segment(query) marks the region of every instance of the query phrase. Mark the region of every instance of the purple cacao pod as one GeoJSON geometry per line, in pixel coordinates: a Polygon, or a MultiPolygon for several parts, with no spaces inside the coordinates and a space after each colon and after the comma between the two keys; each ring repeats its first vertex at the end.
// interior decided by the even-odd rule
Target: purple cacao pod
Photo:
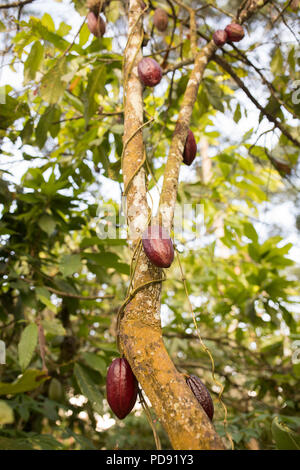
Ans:
{"type": "Polygon", "coordinates": [[[227,41],[232,42],[238,42],[244,38],[245,33],[243,28],[240,24],[234,23],[230,23],[225,29],[226,32],[228,37],[227,40],[227,41]]]}
{"type": "Polygon", "coordinates": [[[100,16],[97,17],[93,11],[90,11],[87,16],[87,25],[90,32],[96,37],[101,37],[105,34],[106,28],[106,24],[102,17],[100,16]]]}
{"type": "Polygon", "coordinates": [[[168,25],[168,15],[165,10],[161,8],[157,8],[155,11],[153,19],[154,26],[161,32],[163,32],[167,29],[168,25]]]}
{"type": "Polygon", "coordinates": [[[111,409],[119,419],[124,419],[130,412],[134,406],[136,401],[138,389],[138,383],[134,375],[128,362],[125,358],[116,358],[111,364],[108,370],[106,380],[106,390],[107,400],[111,409]]]}
{"type": "Polygon", "coordinates": [[[217,30],[213,35],[213,39],[216,45],[220,47],[224,45],[226,43],[228,36],[226,31],[224,30],[217,30]]]}
{"type": "Polygon", "coordinates": [[[138,74],[141,81],[145,86],[153,87],[158,84],[161,80],[162,76],[162,71],[160,65],[153,59],[149,57],[145,58],[144,58],[139,62],[138,67],[138,74]]]}
{"type": "Polygon", "coordinates": [[[208,390],[201,380],[196,375],[190,375],[186,380],[187,384],[190,388],[211,421],[212,421],[214,413],[214,408],[212,399],[210,394],[208,390]]]}
{"type": "Polygon", "coordinates": [[[183,156],[183,161],[186,165],[190,166],[193,162],[195,158],[197,150],[197,146],[193,132],[189,129],[188,133],[184,149],[183,156]]]}
{"type": "Polygon", "coordinates": [[[155,266],[164,268],[168,268],[172,264],[174,257],[174,249],[172,241],[166,229],[161,226],[157,225],[150,225],[144,232],[142,238],[143,247],[146,254],[149,259],[155,266]]]}

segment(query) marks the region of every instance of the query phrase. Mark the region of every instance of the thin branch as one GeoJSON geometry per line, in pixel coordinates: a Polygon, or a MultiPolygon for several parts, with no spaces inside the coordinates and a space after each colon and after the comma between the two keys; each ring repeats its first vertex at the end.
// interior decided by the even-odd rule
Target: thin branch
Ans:
{"type": "MultiPolygon", "coordinates": [[[[108,295],[110,294],[98,296],[100,295],[86,296],[70,293],[62,291],[59,290],[46,285],[43,286],[49,291],[59,296],[64,297],[68,297],[77,299],[82,300],[94,300],[99,299],[114,298],[114,295],[108,295]]],[[[33,281],[29,279],[23,278],[20,279],[29,284],[33,284],[33,281]]]]}
{"type": "Polygon", "coordinates": [[[300,147],[300,141],[293,137],[284,125],[276,118],[265,109],[256,99],[238,76],[233,69],[224,59],[217,55],[215,55],[213,59],[219,65],[231,76],[238,85],[244,92],[253,103],[270,122],[274,123],[275,127],[279,129],[295,146],[300,147]]]}
{"type": "Polygon", "coordinates": [[[59,296],[73,298],[81,300],[87,300],[106,299],[110,299],[114,298],[114,295],[108,295],[110,294],[104,295],[97,295],[85,296],[77,294],[73,294],[65,292],[52,288],[48,286],[44,286],[46,289],[55,294],[59,296]]]}
{"type": "MultiPolygon", "coordinates": [[[[113,112],[101,112],[97,113],[98,118],[96,118],[97,120],[101,119],[102,116],[107,117],[121,115],[123,114],[123,111],[117,111],[113,112]]],[[[84,119],[84,115],[81,115],[77,116],[69,118],[65,118],[58,121],[52,122],[52,125],[61,124],[59,123],[70,121],[84,119]]]]}
{"type": "Polygon", "coordinates": [[[15,2],[8,4],[0,4],[0,9],[18,8],[21,7],[26,6],[24,5],[32,3],[36,0],[22,0],[24,1],[15,2]]]}
{"type": "Polygon", "coordinates": [[[216,45],[212,41],[207,45],[197,54],[194,67],[192,71],[186,88],[172,140],[166,165],[164,176],[163,186],[160,199],[159,212],[159,216],[163,225],[170,231],[172,225],[177,195],[178,181],[180,168],[182,161],[182,156],[187,135],[192,113],[195,101],[197,97],[198,91],[206,66],[216,50],[216,45]]]}
{"type": "Polygon", "coordinates": [[[246,64],[253,68],[261,78],[263,83],[267,86],[270,92],[276,101],[282,106],[292,115],[294,119],[298,119],[298,115],[279,97],[279,93],[271,82],[269,82],[260,69],[251,62],[246,55],[247,54],[242,53],[233,43],[232,46],[234,48],[238,55],[241,60],[246,64]]]}

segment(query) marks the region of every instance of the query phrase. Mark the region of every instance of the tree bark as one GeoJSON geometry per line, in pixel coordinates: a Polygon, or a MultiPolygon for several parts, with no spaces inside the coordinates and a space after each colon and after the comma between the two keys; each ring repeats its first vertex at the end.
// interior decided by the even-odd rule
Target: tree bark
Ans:
{"type": "MultiPolygon", "coordinates": [[[[120,319],[119,342],[121,350],[128,360],[136,377],[149,399],[157,415],[168,435],[174,449],[190,450],[211,449],[224,449],[222,441],[215,431],[211,422],[186,383],[184,376],[177,371],[166,350],[163,342],[160,318],[160,300],[162,271],[151,264],[142,249],[137,260],[131,287],[135,293],[127,304],[120,319]]],[[[141,0],[129,0],[129,18],[128,41],[124,55],[124,148],[122,164],[125,192],[127,196],[126,212],[129,226],[129,240],[134,249],[149,220],[149,208],[147,202],[145,172],[142,165],[145,152],[141,128],[143,124],[143,111],[142,86],[138,77],[137,64],[142,57],[141,48],[143,33],[142,19],[144,4],[141,0]]],[[[196,54],[194,65],[184,96],[172,141],[165,170],[159,209],[159,220],[169,231],[172,227],[177,194],[178,181],[183,152],[193,108],[206,66],[216,51],[215,43],[211,41],[196,54]]],[[[266,4],[269,0],[250,0],[247,8],[239,13],[239,21],[243,22],[259,8],[266,4]]]]}
{"type": "MultiPolygon", "coordinates": [[[[212,424],[187,385],[184,376],[177,371],[166,350],[163,342],[160,318],[160,303],[161,283],[157,282],[145,287],[137,293],[126,307],[120,325],[120,346],[141,386],[150,400],[159,420],[165,428],[174,449],[222,449],[223,445],[212,424]]],[[[124,114],[124,143],[128,142],[124,151],[122,166],[125,188],[129,185],[127,192],[127,214],[129,226],[129,237],[133,247],[147,225],[149,213],[146,197],[145,173],[143,167],[135,174],[136,170],[143,160],[144,150],[142,131],[138,130],[143,122],[143,113],[142,88],[137,72],[137,64],[141,57],[140,47],[142,35],[142,2],[138,0],[129,0],[129,20],[128,43],[125,51],[124,84],[125,101],[124,114]]],[[[161,270],[153,266],[142,250],[138,260],[133,281],[133,289],[145,283],[161,279],[162,275],[161,270]]]]}

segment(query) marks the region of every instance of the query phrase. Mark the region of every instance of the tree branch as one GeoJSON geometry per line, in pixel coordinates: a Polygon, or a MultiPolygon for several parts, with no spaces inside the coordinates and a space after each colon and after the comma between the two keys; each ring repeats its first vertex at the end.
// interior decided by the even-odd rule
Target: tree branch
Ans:
{"type": "MultiPolygon", "coordinates": [[[[167,352],[163,341],[160,318],[161,269],[155,267],[141,250],[137,260],[132,281],[133,292],[137,292],[125,307],[120,324],[119,336],[121,349],[128,360],[134,373],[150,401],[157,415],[165,429],[174,449],[222,449],[223,445],[213,426],[187,385],[184,376],[177,371],[167,352]]],[[[129,25],[128,42],[125,50],[124,89],[125,96],[124,111],[124,138],[123,171],[124,185],[127,189],[127,218],[131,225],[130,238],[134,243],[148,223],[149,214],[146,199],[145,174],[142,168],[136,173],[144,158],[144,148],[141,129],[143,118],[142,86],[137,74],[137,64],[141,57],[140,49],[143,35],[141,17],[143,3],[139,0],[129,0],[129,25]]]]}
{"type": "Polygon", "coordinates": [[[177,194],[179,173],[182,161],[182,156],[189,126],[193,109],[197,96],[198,90],[207,64],[215,52],[217,47],[212,40],[196,55],[194,67],[192,71],[186,88],[172,140],[165,170],[162,190],[160,199],[159,212],[161,223],[170,231],[172,227],[177,194]]]}
{"type": "Polygon", "coordinates": [[[24,5],[32,3],[36,0],[22,0],[24,1],[15,2],[8,4],[0,4],[0,9],[18,8],[21,7],[26,6],[24,5]]]}
{"type": "Polygon", "coordinates": [[[292,136],[285,126],[277,119],[273,115],[266,111],[264,107],[259,103],[235,72],[233,69],[224,59],[217,55],[215,55],[213,59],[219,65],[230,75],[253,103],[270,122],[274,123],[275,127],[279,129],[295,146],[300,147],[300,141],[292,136]]]}
{"type": "MultiPolygon", "coordinates": [[[[170,231],[172,227],[177,195],[180,168],[182,161],[182,156],[192,113],[193,107],[195,103],[200,83],[201,83],[206,66],[217,50],[216,44],[212,40],[196,55],[194,67],[191,73],[186,89],[171,143],[165,170],[163,184],[159,206],[159,218],[162,224],[170,231]]],[[[250,0],[240,12],[236,21],[243,23],[261,8],[267,4],[270,0],[250,0]]]]}

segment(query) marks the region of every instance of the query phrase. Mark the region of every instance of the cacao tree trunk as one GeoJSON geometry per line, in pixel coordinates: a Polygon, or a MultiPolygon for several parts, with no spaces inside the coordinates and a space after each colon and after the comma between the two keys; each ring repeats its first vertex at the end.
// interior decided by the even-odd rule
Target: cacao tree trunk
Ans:
{"type": "MultiPolygon", "coordinates": [[[[161,283],[157,282],[145,287],[135,295],[126,308],[120,326],[120,343],[122,350],[129,362],[135,375],[149,399],[158,417],[165,429],[174,449],[222,449],[223,445],[212,424],[187,385],[183,376],[177,371],[166,350],[163,342],[160,318],[160,303],[161,283]]],[[[125,53],[124,78],[125,108],[124,143],[125,147],[122,165],[125,189],[128,184],[126,210],[129,228],[129,236],[133,248],[148,223],[149,211],[146,196],[145,172],[143,168],[135,175],[136,170],[143,160],[144,150],[142,131],[136,132],[143,123],[143,110],[142,87],[137,72],[137,65],[142,56],[140,49],[142,34],[142,2],[138,0],[130,0],[129,9],[129,20],[128,43],[125,53]]],[[[154,267],[142,251],[137,264],[133,281],[133,289],[147,282],[161,279],[162,275],[160,268],[154,267]]]]}
{"type": "MultiPolygon", "coordinates": [[[[120,320],[119,341],[121,350],[128,360],[137,379],[148,397],[159,420],[165,428],[174,449],[198,450],[203,449],[225,449],[222,441],[216,432],[213,425],[187,385],[184,377],[177,371],[166,350],[163,341],[160,318],[160,300],[162,271],[151,264],[142,249],[135,268],[132,284],[135,294],[127,304],[120,320]],[[142,289],[136,290],[140,285],[142,289]]],[[[124,55],[124,149],[122,161],[122,168],[126,198],[126,213],[129,230],[129,241],[135,255],[137,242],[148,224],[150,211],[147,203],[145,171],[142,165],[145,151],[141,127],[143,123],[143,89],[138,76],[137,65],[142,56],[141,49],[143,34],[142,16],[145,5],[142,0],[130,0],[128,18],[128,40],[124,55]]],[[[216,52],[217,46],[211,41],[196,54],[194,64],[186,89],[171,144],[165,171],[159,210],[159,220],[169,231],[172,227],[177,193],[179,171],[182,161],[182,155],[193,108],[206,65],[216,52]]],[[[242,23],[270,0],[250,0],[239,14],[237,21],[242,23]]]]}

